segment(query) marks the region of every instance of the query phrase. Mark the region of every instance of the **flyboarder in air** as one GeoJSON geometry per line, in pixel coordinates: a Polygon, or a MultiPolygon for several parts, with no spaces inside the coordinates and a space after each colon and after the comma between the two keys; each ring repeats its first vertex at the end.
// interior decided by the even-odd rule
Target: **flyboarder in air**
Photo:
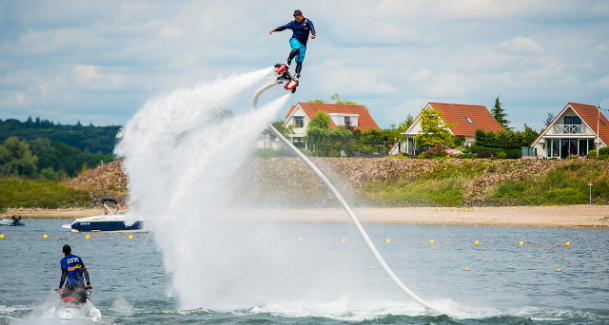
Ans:
{"type": "Polygon", "coordinates": [[[296,59],[295,75],[291,78],[297,83],[301,73],[302,65],[306,52],[306,46],[309,35],[311,33],[310,39],[316,39],[316,33],[313,23],[308,18],[304,18],[303,13],[299,9],[295,10],[293,15],[295,20],[271,30],[268,34],[272,34],[277,31],[282,31],[286,29],[290,29],[294,32],[289,42],[292,49],[285,64],[278,65],[277,73],[281,75],[285,68],[285,71],[289,70],[290,65],[293,59],[296,59]]]}

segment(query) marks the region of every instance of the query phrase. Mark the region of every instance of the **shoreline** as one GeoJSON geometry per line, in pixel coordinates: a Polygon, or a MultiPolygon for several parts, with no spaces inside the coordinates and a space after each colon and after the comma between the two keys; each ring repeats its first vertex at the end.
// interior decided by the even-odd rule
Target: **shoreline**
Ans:
{"type": "MultiPolygon", "coordinates": [[[[362,223],[377,223],[443,225],[515,226],[571,227],[609,228],[609,206],[599,205],[567,205],[565,206],[520,206],[498,207],[408,207],[374,208],[354,208],[353,211],[362,223]]],[[[233,210],[238,219],[250,221],[316,222],[352,222],[342,208],[306,209],[249,209],[241,208],[233,210]]],[[[13,215],[20,215],[23,219],[34,218],[48,218],[71,219],[100,215],[103,209],[72,208],[62,209],[12,208],[3,213],[0,217],[9,218],[13,215]]]]}

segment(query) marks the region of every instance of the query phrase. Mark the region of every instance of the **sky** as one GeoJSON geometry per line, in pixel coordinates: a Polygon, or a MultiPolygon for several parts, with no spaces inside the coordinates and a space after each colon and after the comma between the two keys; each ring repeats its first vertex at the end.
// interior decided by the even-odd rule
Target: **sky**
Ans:
{"type": "MultiPolygon", "coordinates": [[[[609,107],[609,1],[469,0],[304,1],[172,1],[0,0],[0,119],[37,117],[67,124],[124,125],[147,100],[166,92],[238,73],[248,72],[285,61],[289,51],[290,30],[268,35],[271,29],[289,22],[295,9],[299,9],[315,24],[317,39],[309,40],[299,88],[288,104],[316,99],[328,101],[333,94],[366,106],[381,128],[387,128],[411,114],[415,117],[429,101],[483,105],[490,109],[499,95],[512,126],[522,131],[524,123],[540,131],[549,112],[558,113],[569,101],[609,107]]],[[[277,117],[284,118],[289,105],[277,117]]]]}

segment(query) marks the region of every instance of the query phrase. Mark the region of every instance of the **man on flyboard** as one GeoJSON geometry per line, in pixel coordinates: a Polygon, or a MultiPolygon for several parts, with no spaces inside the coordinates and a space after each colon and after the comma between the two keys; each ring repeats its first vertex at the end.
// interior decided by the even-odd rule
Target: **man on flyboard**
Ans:
{"type": "Polygon", "coordinates": [[[272,34],[277,31],[282,31],[286,29],[290,29],[294,32],[289,42],[292,49],[285,64],[279,64],[277,71],[281,71],[281,69],[288,70],[293,59],[296,59],[295,75],[291,78],[298,83],[302,68],[302,63],[306,53],[306,44],[310,33],[312,34],[309,38],[316,39],[316,33],[313,23],[309,19],[304,17],[301,10],[295,10],[293,15],[295,20],[271,30],[268,34],[272,34]]]}

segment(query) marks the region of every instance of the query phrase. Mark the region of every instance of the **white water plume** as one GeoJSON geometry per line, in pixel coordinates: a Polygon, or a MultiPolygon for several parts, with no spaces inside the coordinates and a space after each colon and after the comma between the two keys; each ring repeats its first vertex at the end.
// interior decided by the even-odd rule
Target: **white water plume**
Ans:
{"type": "Polygon", "coordinates": [[[229,217],[235,175],[254,149],[254,141],[285,104],[291,95],[287,94],[254,112],[250,110],[249,101],[244,106],[243,114],[226,117],[222,111],[242,92],[263,80],[273,69],[269,68],[220,80],[213,83],[176,91],[148,102],[129,122],[119,134],[120,141],[116,150],[117,155],[124,157],[123,167],[129,178],[129,187],[131,198],[137,200],[138,213],[146,217],[146,228],[153,231],[157,244],[163,252],[165,268],[173,275],[172,294],[178,295],[183,308],[203,307],[215,303],[219,294],[225,295],[236,282],[231,274],[247,257],[247,250],[238,239],[227,245],[225,239],[239,234],[246,235],[247,230],[229,217]]]}

